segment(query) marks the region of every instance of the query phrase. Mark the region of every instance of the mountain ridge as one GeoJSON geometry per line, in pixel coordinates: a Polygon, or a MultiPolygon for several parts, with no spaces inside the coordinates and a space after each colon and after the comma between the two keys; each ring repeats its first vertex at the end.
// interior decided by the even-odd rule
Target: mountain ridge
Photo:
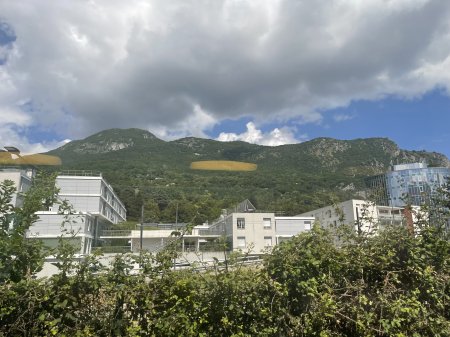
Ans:
{"type": "Polygon", "coordinates": [[[265,146],[238,141],[228,142],[192,137],[187,137],[165,142],[148,131],[137,129],[109,129],[97,133],[83,139],[70,142],[48,153],[59,156],[63,162],[62,169],[80,169],[101,171],[125,202],[130,211],[129,215],[137,218],[142,200],[153,200],[162,212],[173,200],[191,202],[207,196],[223,208],[248,197],[259,209],[281,210],[288,214],[298,214],[337,200],[362,196],[364,189],[364,178],[368,176],[383,173],[393,164],[427,161],[430,166],[450,166],[450,161],[445,155],[435,152],[401,150],[391,139],[378,137],[344,140],[322,137],[299,143],[274,146],[265,146]],[[232,160],[258,164],[258,168],[254,173],[194,171],[190,169],[191,162],[202,160],[232,160]],[[134,196],[136,188],[140,191],[138,196],[134,196]]]}

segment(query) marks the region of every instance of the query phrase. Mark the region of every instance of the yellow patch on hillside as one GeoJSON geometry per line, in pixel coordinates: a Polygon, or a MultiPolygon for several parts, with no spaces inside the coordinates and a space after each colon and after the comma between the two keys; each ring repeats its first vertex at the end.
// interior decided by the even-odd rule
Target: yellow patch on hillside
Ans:
{"type": "Polygon", "coordinates": [[[5,152],[0,152],[0,165],[53,165],[51,166],[57,165],[61,165],[61,160],[59,157],[55,156],[39,154],[25,155],[18,155],[13,153],[5,152]]]}
{"type": "Polygon", "coordinates": [[[190,168],[196,170],[213,170],[234,171],[254,171],[258,168],[256,164],[243,162],[233,161],[214,160],[210,161],[197,161],[191,163],[190,168]]]}

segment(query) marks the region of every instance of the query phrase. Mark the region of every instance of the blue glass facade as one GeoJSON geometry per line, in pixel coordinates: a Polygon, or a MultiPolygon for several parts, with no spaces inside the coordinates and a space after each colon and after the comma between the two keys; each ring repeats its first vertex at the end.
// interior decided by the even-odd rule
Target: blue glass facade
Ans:
{"type": "Polygon", "coordinates": [[[383,175],[373,177],[368,179],[368,186],[373,189],[378,188],[381,193],[378,193],[377,203],[381,205],[386,205],[396,207],[401,207],[407,204],[416,205],[420,206],[429,202],[436,193],[439,187],[445,183],[447,177],[450,177],[450,168],[438,167],[429,167],[425,164],[419,163],[411,164],[395,165],[392,170],[383,175]]]}

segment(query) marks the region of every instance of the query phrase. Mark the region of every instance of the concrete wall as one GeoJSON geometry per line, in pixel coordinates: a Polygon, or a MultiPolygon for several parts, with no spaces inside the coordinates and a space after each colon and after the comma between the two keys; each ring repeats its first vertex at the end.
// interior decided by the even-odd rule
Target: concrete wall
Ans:
{"type": "MultiPolygon", "coordinates": [[[[52,236],[61,234],[61,227],[64,220],[64,215],[53,212],[38,212],[35,214],[39,216],[39,220],[32,225],[29,230],[29,235],[35,236],[38,235],[52,236]]],[[[92,235],[94,227],[94,218],[86,214],[82,214],[78,215],[70,215],[70,223],[64,223],[64,229],[78,233],[86,235],[92,235]]]]}
{"type": "Polygon", "coordinates": [[[80,249],[79,253],[90,253],[92,245],[95,220],[94,217],[88,214],[74,215],[70,216],[70,221],[64,224],[64,228],[61,224],[65,221],[64,216],[55,212],[36,212],[40,219],[30,227],[27,233],[28,238],[43,240],[44,244],[47,242],[52,243],[53,247],[57,244],[57,240],[62,234],[68,240],[76,241],[80,243],[80,249]],[[62,229],[67,230],[68,231],[64,233],[62,229]]]}
{"type": "Polygon", "coordinates": [[[302,232],[308,231],[311,229],[315,219],[314,217],[275,217],[275,231],[277,236],[293,236],[298,234],[302,232]]]}
{"type": "Polygon", "coordinates": [[[60,190],[59,195],[62,200],[66,200],[78,211],[82,211],[100,215],[113,223],[118,223],[126,220],[126,211],[125,207],[115,193],[110,185],[100,176],[58,176],[56,180],[56,185],[60,190]]]}
{"type": "Polygon", "coordinates": [[[17,207],[21,207],[23,204],[23,199],[19,194],[26,192],[31,186],[31,179],[29,175],[23,170],[16,170],[12,169],[10,170],[6,170],[0,171],[0,182],[7,180],[13,181],[17,191],[12,198],[11,204],[17,207]]]}
{"type": "Polygon", "coordinates": [[[230,217],[232,220],[232,234],[233,242],[232,246],[233,250],[241,249],[245,251],[249,249],[254,253],[262,253],[276,244],[275,227],[275,218],[274,213],[233,213],[230,217]],[[242,229],[238,227],[238,221],[243,218],[245,223],[245,228],[242,229]],[[265,218],[266,222],[271,226],[265,226],[265,218]]]}

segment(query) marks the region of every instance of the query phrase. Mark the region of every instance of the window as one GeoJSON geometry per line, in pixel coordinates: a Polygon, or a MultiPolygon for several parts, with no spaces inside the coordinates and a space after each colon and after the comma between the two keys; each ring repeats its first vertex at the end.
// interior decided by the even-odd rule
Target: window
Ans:
{"type": "Polygon", "coordinates": [[[311,228],[311,221],[304,221],[304,229],[306,230],[310,230],[311,228]]]}
{"type": "Polygon", "coordinates": [[[245,218],[237,218],[237,229],[245,229],[245,218]]]}
{"type": "Polygon", "coordinates": [[[263,218],[263,224],[264,228],[271,228],[271,218],[263,218]]]}
{"type": "Polygon", "coordinates": [[[246,241],[245,237],[241,236],[239,237],[237,237],[237,247],[240,248],[245,248],[246,246],[246,241]]]}
{"type": "Polygon", "coordinates": [[[272,237],[268,236],[265,236],[264,239],[264,246],[267,247],[271,247],[272,245],[272,237]]]}

